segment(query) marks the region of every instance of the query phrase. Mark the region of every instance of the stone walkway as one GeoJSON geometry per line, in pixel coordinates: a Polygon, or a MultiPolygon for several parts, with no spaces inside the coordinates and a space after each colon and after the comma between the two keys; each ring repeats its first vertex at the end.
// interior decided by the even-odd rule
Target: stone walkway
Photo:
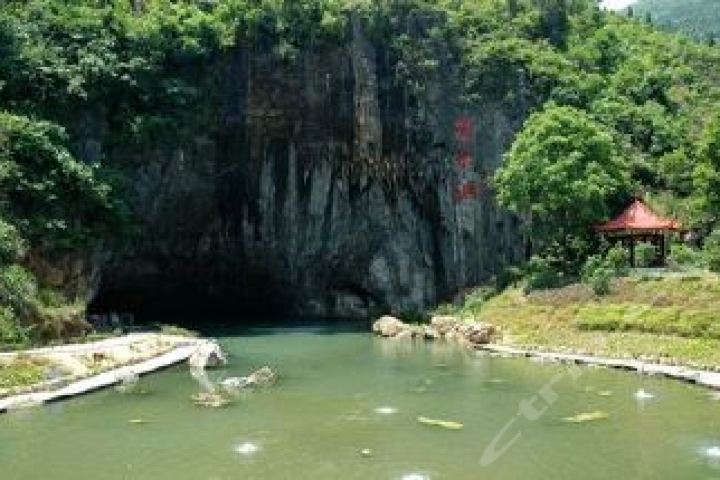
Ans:
{"type": "Polygon", "coordinates": [[[574,354],[567,354],[529,350],[508,346],[493,344],[477,346],[477,349],[503,355],[513,356],[532,357],[551,361],[584,365],[594,365],[634,371],[648,375],[659,375],[696,384],[713,389],[720,389],[720,373],[677,366],[648,363],[637,360],[627,359],[620,359],[574,354]]]}
{"type": "Polygon", "coordinates": [[[37,386],[30,391],[0,398],[0,412],[44,403],[81,394],[120,383],[124,379],[149,373],[189,359],[202,346],[210,342],[209,340],[151,333],[140,333],[83,344],[73,344],[0,354],[0,360],[11,360],[19,355],[24,357],[49,359],[72,372],[68,376],[37,386]],[[87,358],[95,356],[117,359],[117,364],[97,374],[92,374],[86,366],[87,358]]]}

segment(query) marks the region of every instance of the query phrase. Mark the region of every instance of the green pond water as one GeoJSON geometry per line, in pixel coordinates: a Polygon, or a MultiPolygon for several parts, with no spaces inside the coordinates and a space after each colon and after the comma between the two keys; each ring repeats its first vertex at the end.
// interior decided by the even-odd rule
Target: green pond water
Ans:
{"type": "Polygon", "coordinates": [[[720,435],[720,403],[706,390],[672,381],[615,371],[536,363],[529,360],[492,358],[442,344],[415,344],[375,339],[368,334],[319,328],[250,330],[241,335],[220,337],[232,358],[227,368],[210,372],[211,380],[243,375],[264,364],[272,365],[282,376],[280,383],[268,389],[245,394],[226,409],[197,408],[189,398],[201,388],[182,365],[142,378],[141,383],[147,394],[128,394],[109,389],[39,408],[0,415],[0,479],[24,479],[408,479],[720,479],[720,435]],[[562,418],[599,410],[609,413],[609,419],[573,425],[562,418]],[[450,430],[418,423],[418,415],[463,423],[463,430],[450,430]],[[641,388],[655,397],[641,401],[634,396],[641,388]],[[486,454],[489,445],[500,451],[515,438],[502,455],[486,454]],[[145,419],[147,424],[130,424],[130,419],[145,419]]]}

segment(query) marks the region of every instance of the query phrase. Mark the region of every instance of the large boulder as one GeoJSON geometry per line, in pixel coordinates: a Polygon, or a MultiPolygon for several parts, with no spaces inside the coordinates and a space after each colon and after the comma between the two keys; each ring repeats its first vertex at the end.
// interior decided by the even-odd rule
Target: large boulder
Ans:
{"type": "Polygon", "coordinates": [[[490,324],[482,322],[474,322],[467,325],[464,332],[464,337],[469,343],[478,345],[490,343],[494,334],[495,334],[496,330],[494,326],[490,324]]]}
{"type": "Polygon", "coordinates": [[[442,336],[456,329],[462,322],[458,317],[442,315],[438,315],[431,318],[430,324],[435,330],[438,334],[442,336]]]}
{"type": "Polygon", "coordinates": [[[198,345],[196,350],[188,361],[189,365],[194,369],[216,368],[227,364],[227,359],[222,349],[218,343],[213,341],[203,341],[198,345]]]}
{"type": "Polygon", "coordinates": [[[372,329],[375,334],[385,337],[395,337],[402,332],[408,330],[408,326],[398,318],[386,315],[374,322],[372,329]]]}

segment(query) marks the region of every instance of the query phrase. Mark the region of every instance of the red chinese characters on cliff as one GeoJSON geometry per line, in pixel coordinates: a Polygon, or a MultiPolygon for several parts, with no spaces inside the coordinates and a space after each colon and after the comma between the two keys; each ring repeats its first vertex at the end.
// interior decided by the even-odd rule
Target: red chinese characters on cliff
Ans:
{"type": "Polygon", "coordinates": [[[479,196],[480,192],[480,188],[477,182],[469,180],[460,182],[456,187],[454,193],[454,198],[456,202],[463,202],[469,200],[475,199],[479,196]]]}
{"type": "Polygon", "coordinates": [[[469,169],[472,165],[473,160],[472,156],[469,152],[465,151],[461,151],[457,153],[455,161],[457,167],[461,169],[469,169]]]}
{"type": "Polygon", "coordinates": [[[458,170],[458,181],[453,190],[453,197],[456,203],[460,203],[478,198],[480,194],[480,187],[477,182],[468,178],[472,172],[473,160],[473,146],[474,126],[473,119],[468,116],[459,116],[454,123],[454,131],[456,143],[455,165],[458,170]]]}
{"type": "Polygon", "coordinates": [[[455,137],[456,141],[460,144],[469,144],[472,142],[473,128],[473,121],[471,117],[466,116],[462,116],[455,120],[455,137]]]}

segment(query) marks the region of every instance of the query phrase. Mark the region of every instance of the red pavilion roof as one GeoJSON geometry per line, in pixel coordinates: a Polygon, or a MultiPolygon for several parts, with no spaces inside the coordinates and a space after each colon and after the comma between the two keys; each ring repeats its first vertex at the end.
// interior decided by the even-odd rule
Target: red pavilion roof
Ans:
{"type": "Polygon", "coordinates": [[[633,231],[677,231],[682,229],[681,224],[673,219],[661,217],[651,210],[645,203],[640,200],[635,200],[625,211],[616,218],[606,223],[597,226],[596,230],[602,232],[633,231]]]}

